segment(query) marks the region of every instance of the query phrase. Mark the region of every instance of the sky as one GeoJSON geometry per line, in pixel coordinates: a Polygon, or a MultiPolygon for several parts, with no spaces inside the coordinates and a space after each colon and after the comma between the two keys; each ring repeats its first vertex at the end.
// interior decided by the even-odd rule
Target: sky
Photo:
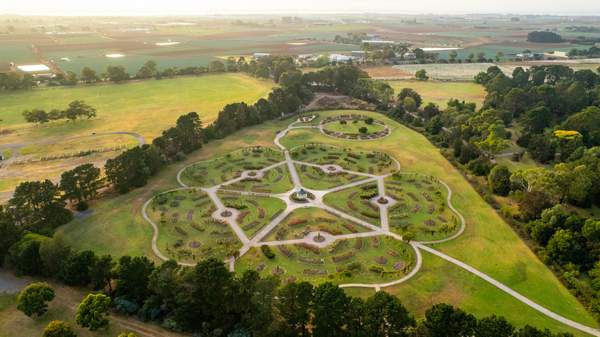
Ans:
{"type": "Polygon", "coordinates": [[[0,0],[0,14],[98,15],[186,15],[215,14],[302,13],[390,13],[435,14],[494,13],[574,15],[600,15],[600,0],[495,0],[489,1],[475,0],[284,0],[122,0],[0,0]]]}

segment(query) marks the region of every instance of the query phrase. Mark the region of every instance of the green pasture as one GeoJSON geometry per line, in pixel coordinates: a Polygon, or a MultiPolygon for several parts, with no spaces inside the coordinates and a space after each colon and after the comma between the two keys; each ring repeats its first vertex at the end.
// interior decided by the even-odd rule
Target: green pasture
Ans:
{"type": "Polygon", "coordinates": [[[478,107],[482,106],[486,93],[482,86],[473,82],[450,82],[428,81],[396,80],[388,81],[397,95],[403,88],[411,88],[418,92],[423,97],[424,105],[430,102],[437,104],[441,108],[445,108],[449,99],[457,99],[463,101],[472,102],[476,103],[478,107]]]}

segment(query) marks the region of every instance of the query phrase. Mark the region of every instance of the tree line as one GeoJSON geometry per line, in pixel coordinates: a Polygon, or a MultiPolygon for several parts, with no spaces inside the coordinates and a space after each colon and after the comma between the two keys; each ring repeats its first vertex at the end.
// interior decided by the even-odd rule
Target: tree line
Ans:
{"type": "Polygon", "coordinates": [[[38,108],[30,110],[25,110],[22,114],[26,122],[42,124],[57,120],[66,119],[73,121],[84,118],[90,119],[96,117],[97,110],[80,99],[70,102],[67,108],[63,110],[55,109],[48,111],[38,108]]]}
{"type": "MultiPolygon", "coordinates": [[[[445,304],[436,304],[425,311],[424,319],[415,319],[399,298],[380,291],[366,299],[348,296],[340,287],[328,282],[316,285],[306,282],[282,282],[278,276],[261,277],[256,271],[250,270],[240,275],[228,271],[224,263],[215,259],[203,260],[193,267],[184,267],[171,260],[157,266],[146,257],[121,256],[117,261],[109,255],[96,256],[92,251],[75,252],[58,237],[52,238],[31,234],[24,237],[18,249],[12,250],[8,260],[11,267],[19,268],[28,275],[52,277],[70,286],[86,287],[92,291],[77,308],[76,323],[93,331],[104,328],[108,325],[107,315],[110,310],[154,323],[173,331],[194,333],[200,336],[315,337],[388,337],[392,336],[405,337],[569,337],[567,333],[554,333],[529,326],[517,328],[502,317],[491,316],[480,319],[458,308],[445,304]]],[[[52,288],[47,283],[34,283],[25,288],[18,297],[17,308],[33,319],[45,314],[48,304],[55,296],[52,288]]],[[[65,322],[51,322],[46,330],[73,330],[65,322]]]]}
{"type": "MultiPolygon", "coordinates": [[[[390,116],[406,123],[427,135],[457,167],[468,174],[469,180],[490,204],[498,209],[503,216],[526,240],[541,259],[552,268],[564,283],[597,317],[600,312],[600,220],[587,212],[574,212],[574,207],[590,208],[600,204],[600,74],[590,70],[574,71],[564,66],[535,66],[528,70],[516,68],[510,78],[496,67],[492,67],[474,79],[485,86],[487,93],[483,106],[479,109],[472,103],[450,100],[444,112],[434,104],[423,105],[421,96],[412,89],[404,89],[399,95],[396,104],[387,112],[390,116]],[[516,142],[527,150],[526,155],[547,166],[511,170],[506,166],[497,164],[495,155],[506,150],[512,138],[511,130],[521,130],[516,142]],[[518,206],[517,210],[504,200],[493,196],[506,197],[518,206]]],[[[520,161],[525,154],[520,151],[508,155],[514,161],[520,161]]]]}

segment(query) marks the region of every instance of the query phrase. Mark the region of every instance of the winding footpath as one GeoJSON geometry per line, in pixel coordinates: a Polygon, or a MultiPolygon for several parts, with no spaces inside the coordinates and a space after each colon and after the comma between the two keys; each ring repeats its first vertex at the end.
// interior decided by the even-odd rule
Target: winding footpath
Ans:
{"type": "MultiPolygon", "coordinates": [[[[286,193],[276,194],[231,190],[222,188],[246,178],[247,171],[240,177],[209,188],[200,188],[208,194],[217,208],[213,214],[214,218],[228,223],[243,245],[239,252],[239,258],[248,252],[250,248],[264,245],[275,246],[294,244],[309,244],[322,248],[327,246],[338,240],[379,236],[388,236],[403,241],[403,237],[389,230],[388,208],[396,202],[385,195],[385,178],[390,175],[379,176],[365,173],[349,171],[338,167],[334,170],[365,177],[364,179],[326,190],[312,190],[303,187],[295,165],[304,165],[321,168],[326,172],[333,165],[321,165],[293,160],[288,149],[280,143],[290,130],[311,128],[324,132],[320,126],[296,126],[297,122],[293,122],[285,130],[278,132],[274,140],[275,145],[284,152],[285,160],[257,171],[262,173],[279,166],[287,165],[294,188],[286,193]],[[261,241],[271,233],[294,209],[316,207],[357,224],[369,230],[368,232],[338,235],[310,233],[301,239],[266,241],[261,241]],[[226,208],[217,195],[217,190],[244,195],[279,198],[286,203],[286,209],[273,219],[252,238],[248,238],[233,216],[226,218],[220,216],[225,210],[235,214],[236,210],[226,208]],[[324,195],[373,182],[377,183],[379,195],[374,198],[387,198],[389,202],[385,204],[373,203],[380,208],[381,227],[360,219],[323,203],[324,195]],[[296,203],[291,200],[291,195],[301,187],[316,197],[305,203],[296,203]],[[313,239],[317,235],[325,237],[324,241],[318,243],[313,239]]],[[[452,190],[449,185],[437,179],[447,190],[447,205],[460,221],[460,226],[456,233],[447,238],[433,241],[413,241],[409,243],[415,254],[415,264],[411,271],[400,279],[391,282],[374,284],[360,283],[340,284],[341,288],[370,288],[376,291],[408,281],[418,273],[423,264],[421,251],[426,251],[473,274],[538,312],[565,325],[591,335],[600,337],[600,331],[562,316],[546,308],[475,268],[463,262],[445,254],[429,246],[444,243],[457,238],[465,231],[466,225],[465,218],[452,204],[452,190]]],[[[147,214],[146,210],[154,198],[145,203],[142,209],[143,218],[153,226],[152,249],[155,255],[164,261],[168,259],[157,247],[159,228],[147,214]]],[[[177,180],[182,187],[165,193],[191,188],[182,181],[182,174],[186,166],[177,173],[177,180]]],[[[225,261],[231,270],[235,270],[235,258],[231,257],[225,261]]],[[[396,166],[400,170],[400,164],[395,158],[390,157],[396,166]]],[[[179,262],[183,265],[190,266],[195,264],[179,262]]]]}

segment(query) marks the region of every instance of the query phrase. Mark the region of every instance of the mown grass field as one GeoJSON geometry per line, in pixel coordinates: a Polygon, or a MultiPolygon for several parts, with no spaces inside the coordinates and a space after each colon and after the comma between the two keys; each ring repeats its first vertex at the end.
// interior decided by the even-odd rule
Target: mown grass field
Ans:
{"type": "MultiPolygon", "coordinates": [[[[173,79],[140,81],[121,84],[103,84],[87,86],[46,88],[0,95],[0,115],[3,120],[0,129],[10,130],[0,138],[0,151],[6,152],[10,144],[21,146],[19,153],[24,156],[56,155],[65,152],[76,152],[95,149],[137,144],[137,139],[124,135],[91,136],[97,134],[116,132],[132,132],[140,134],[149,143],[165,129],[173,125],[179,116],[191,111],[198,112],[204,124],[212,122],[224,105],[238,101],[254,102],[260,98],[266,96],[273,86],[273,82],[260,80],[241,74],[219,74],[196,77],[181,77],[173,79]],[[72,122],[58,121],[39,126],[25,123],[21,113],[26,109],[40,108],[48,110],[56,108],[63,109],[73,100],[83,100],[98,110],[96,118],[72,122]]],[[[47,178],[54,179],[63,171],[73,167],[74,163],[93,162],[100,164],[108,157],[113,157],[119,152],[113,152],[106,155],[47,161],[9,167],[7,172],[0,172],[0,180],[9,180],[13,183],[0,184],[0,192],[9,192],[21,181],[47,178]]]]}
{"type": "MultiPolygon", "coordinates": [[[[592,326],[598,326],[593,318],[548,269],[529,249],[518,236],[478,194],[460,174],[425,137],[376,113],[360,112],[386,122],[394,130],[390,136],[371,142],[346,141],[325,136],[314,130],[295,130],[281,141],[289,148],[312,142],[317,142],[346,147],[352,147],[353,151],[366,151],[374,149],[388,153],[400,161],[403,171],[435,176],[446,182],[454,192],[453,205],[465,215],[467,227],[463,235],[454,241],[435,246],[435,248],[484,272],[536,302],[573,320],[592,326]]],[[[198,160],[209,159],[248,145],[270,146],[276,131],[285,128],[291,121],[287,120],[268,123],[241,131],[225,139],[213,142],[191,155],[185,162],[169,167],[151,180],[148,186],[125,195],[92,203],[93,213],[88,217],[76,220],[60,229],[66,240],[77,249],[93,249],[99,253],[126,254],[146,254],[153,257],[150,248],[151,228],[141,217],[140,208],[145,201],[157,192],[177,187],[175,176],[179,169],[198,160]]],[[[495,314],[504,316],[515,324],[522,325],[526,323],[559,331],[570,331],[566,327],[530,309],[511,297],[474,276],[451,264],[423,252],[425,258],[423,270],[413,279],[404,284],[385,290],[398,294],[402,301],[421,314],[432,303],[447,302],[461,306],[479,316],[495,314]]],[[[348,290],[351,294],[370,295],[371,291],[348,290]]],[[[320,112],[321,117],[349,111],[337,112],[320,112]]]]}
{"type": "Polygon", "coordinates": [[[430,102],[440,105],[440,108],[445,108],[448,100],[452,98],[476,103],[478,107],[481,107],[486,94],[484,88],[480,85],[473,82],[449,82],[427,81],[399,80],[392,80],[388,82],[397,94],[404,88],[411,88],[417,91],[422,97],[425,105],[430,102]]]}
{"type": "Polygon", "coordinates": [[[3,128],[16,129],[16,132],[3,137],[2,143],[21,142],[34,138],[38,140],[43,137],[80,135],[95,132],[131,131],[136,132],[150,139],[159,135],[162,130],[174,123],[179,116],[190,111],[198,112],[203,122],[208,123],[213,121],[222,107],[227,104],[239,101],[253,102],[266,95],[273,86],[273,82],[260,80],[241,74],[218,74],[195,77],[181,77],[173,79],[138,81],[116,85],[112,84],[104,84],[85,86],[46,88],[0,94],[0,114],[3,120],[3,128]],[[98,110],[97,118],[72,122],[59,121],[39,127],[25,124],[22,114],[24,110],[35,108],[50,109],[64,109],[72,100],[83,100],[98,110]]]}

